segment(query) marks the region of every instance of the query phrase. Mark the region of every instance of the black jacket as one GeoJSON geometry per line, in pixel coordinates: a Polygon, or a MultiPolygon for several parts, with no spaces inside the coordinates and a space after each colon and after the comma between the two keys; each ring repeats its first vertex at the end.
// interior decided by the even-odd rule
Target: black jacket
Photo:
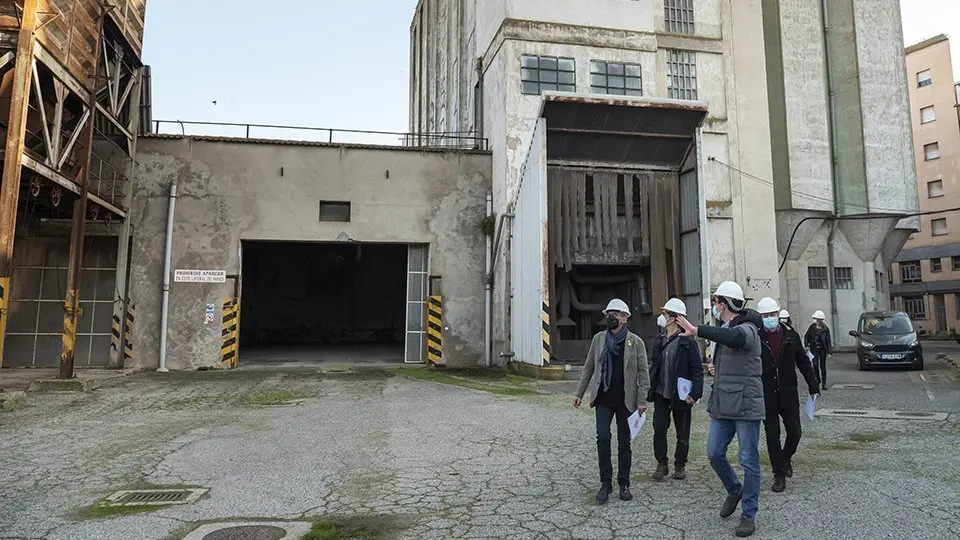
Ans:
{"type": "Polygon", "coordinates": [[[781,346],[780,359],[778,363],[768,341],[767,331],[761,331],[760,335],[761,339],[763,372],[762,376],[764,391],[765,404],[768,409],[799,407],[798,380],[796,372],[798,368],[808,385],[808,393],[811,395],[819,393],[819,387],[809,358],[804,348],[799,335],[793,328],[781,323],[781,327],[784,333],[784,338],[781,346]]]}
{"type": "Polygon", "coordinates": [[[812,351],[820,351],[828,354],[832,354],[832,342],[829,328],[825,325],[822,330],[818,330],[816,323],[812,323],[805,334],[804,341],[806,347],[812,351]]]}
{"type": "Polygon", "coordinates": [[[658,379],[662,376],[661,371],[664,367],[663,362],[663,350],[670,339],[678,340],[673,386],[673,396],[671,400],[671,408],[691,408],[686,402],[679,400],[676,389],[676,380],[681,377],[689,380],[693,383],[690,395],[695,401],[701,399],[703,392],[703,370],[702,359],[699,347],[694,339],[686,336],[677,336],[669,339],[665,334],[660,334],[654,341],[649,362],[650,388],[647,397],[647,402],[653,402],[658,379]]]}

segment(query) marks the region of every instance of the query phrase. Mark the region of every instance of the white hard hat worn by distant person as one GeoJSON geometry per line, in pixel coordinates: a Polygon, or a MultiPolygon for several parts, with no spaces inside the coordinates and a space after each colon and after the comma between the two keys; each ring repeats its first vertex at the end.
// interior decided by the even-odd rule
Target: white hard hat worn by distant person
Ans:
{"type": "Polygon", "coordinates": [[[605,314],[613,311],[625,313],[629,317],[631,314],[629,308],[625,302],[619,299],[612,299],[608,304],[604,312],[605,314]]]}
{"type": "Polygon", "coordinates": [[[825,315],[823,311],[819,310],[816,310],[812,316],[813,320],[823,320],[825,319],[825,315]]]}
{"type": "Polygon", "coordinates": [[[784,319],[788,319],[790,316],[789,312],[785,309],[780,311],[779,318],[784,319]]]}
{"type": "Polygon", "coordinates": [[[670,312],[678,314],[683,316],[687,316],[686,306],[684,302],[677,298],[671,298],[665,304],[662,309],[670,312]]]}
{"type": "Polygon", "coordinates": [[[764,297],[759,300],[757,306],[757,311],[762,314],[778,312],[780,311],[780,307],[777,301],[772,298],[768,297],[764,297]]]}
{"type": "Polygon", "coordinates": [[[665,328],[666,326],[666,321],[665,317],[661,314],[657,319],[657,323],[659,328],[665,328]]]}
{"type": "Polygon", "coordinates": [[[715,291],[714,296],[723,297],[743,302],[745,299],[741,286],[734,282],[730,281],[726,281],[721,283],[715,291]]]}

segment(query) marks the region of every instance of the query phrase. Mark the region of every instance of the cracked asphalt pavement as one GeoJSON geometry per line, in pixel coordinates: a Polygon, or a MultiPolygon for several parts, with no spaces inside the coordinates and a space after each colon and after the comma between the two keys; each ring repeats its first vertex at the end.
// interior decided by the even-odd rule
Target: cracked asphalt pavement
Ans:
{"type": "MultiPolygon", "coordinates": [[[[229,372],[136,374],[121,378],[90,394],[31,394],[27,409],[0,414],[0,538],[91,539],[179,539],[201,522],[250,518],[311,519],[345,518],[383,526],[387,538],[711,539],[732,537],[736,517],[723,521],[717,514],[725,494],[705,457],[707,417],[703,406],[695,408],[688,479],[653,482],[652,424],[634,442],[633,501],[597,506],[592,499],[598,486],[593,411],[569,406],[571,382],[529,383],[539,395],[508,397],[382,373],[335,377],[310,367],[275,369],[249,367],[229,372]],[[147,485],[207,486],[210,494],[193,504],[108,519],[85,519],[79,512],[113,491],[147,485]],[[255,407],[250,397],[279,394],[302,397],[291,406],[255,407]]],[[[960,432],[960,372],[935,359],[930,351],[925,372],[857,372],[851,355],[837,355],[831,363],[831,383],[873,383],[873,389],[827,389],[820,407],[948,412],[945,422],[804,417],[804,437],[785,494],[771,493],[772,477],[761,436],[763,471],[757,539],[841,538],[960,538],[960,459],[955,458],[960,432]]]]}

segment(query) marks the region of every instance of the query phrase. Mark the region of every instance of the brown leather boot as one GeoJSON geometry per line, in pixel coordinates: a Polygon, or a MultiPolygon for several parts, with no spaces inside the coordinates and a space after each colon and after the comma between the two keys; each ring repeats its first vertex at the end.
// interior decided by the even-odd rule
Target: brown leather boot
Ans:
{"type": "Polygon", "coordinates": [[[682,480],[686,478],[685,467],[683,466],[675,466],[674,475],[673,473],[673,478],[677,480],[682,480]]]}
{"type": "Polygon", "coordinates": [[[656,481],[660,481],[664,479],[669,473],[668,465],[665,463],[659,463],[655,471],[652,475],[652,479],[656,481]]]}

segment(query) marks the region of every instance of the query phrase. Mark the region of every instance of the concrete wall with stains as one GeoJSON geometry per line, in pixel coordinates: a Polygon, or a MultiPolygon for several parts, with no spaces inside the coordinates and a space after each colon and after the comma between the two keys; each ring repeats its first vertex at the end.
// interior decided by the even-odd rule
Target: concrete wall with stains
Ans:
{"type": "MultiPolygon", "coordinates": [[[[431,275],[440,275],[445,304],[444,355],[449,366],[473,366],[483,359],[483,297],[485,200],[490,188],[491,156],[484,152],[422,151],[410,149],[284,144],[166,136],[141,138],[138,145],[136,183],[131,217],[133,229],[131,296],[138,306],[135,334],[136,358],[134,367],[153,368],[159,364],[159,337],[162,270],[169,185],[176,180],[179,191],[174,221],[173,269],[224,269],[229,274],[239,274],[241,240],[326,242],[429,243],[431,275]],[[318,221],[319,200],[351,201],[351,221],[344,223],[318,221]]],[[[231,280],[224,284],[171,283],[168,347],[168,368],[182,370],[216,366],[219,362],[220,334],[220,306],[224,298],[233,295],[231,280]],[[210,303],[217,305],[217,322],[204,325],[205,306],[210,303]]]]}

